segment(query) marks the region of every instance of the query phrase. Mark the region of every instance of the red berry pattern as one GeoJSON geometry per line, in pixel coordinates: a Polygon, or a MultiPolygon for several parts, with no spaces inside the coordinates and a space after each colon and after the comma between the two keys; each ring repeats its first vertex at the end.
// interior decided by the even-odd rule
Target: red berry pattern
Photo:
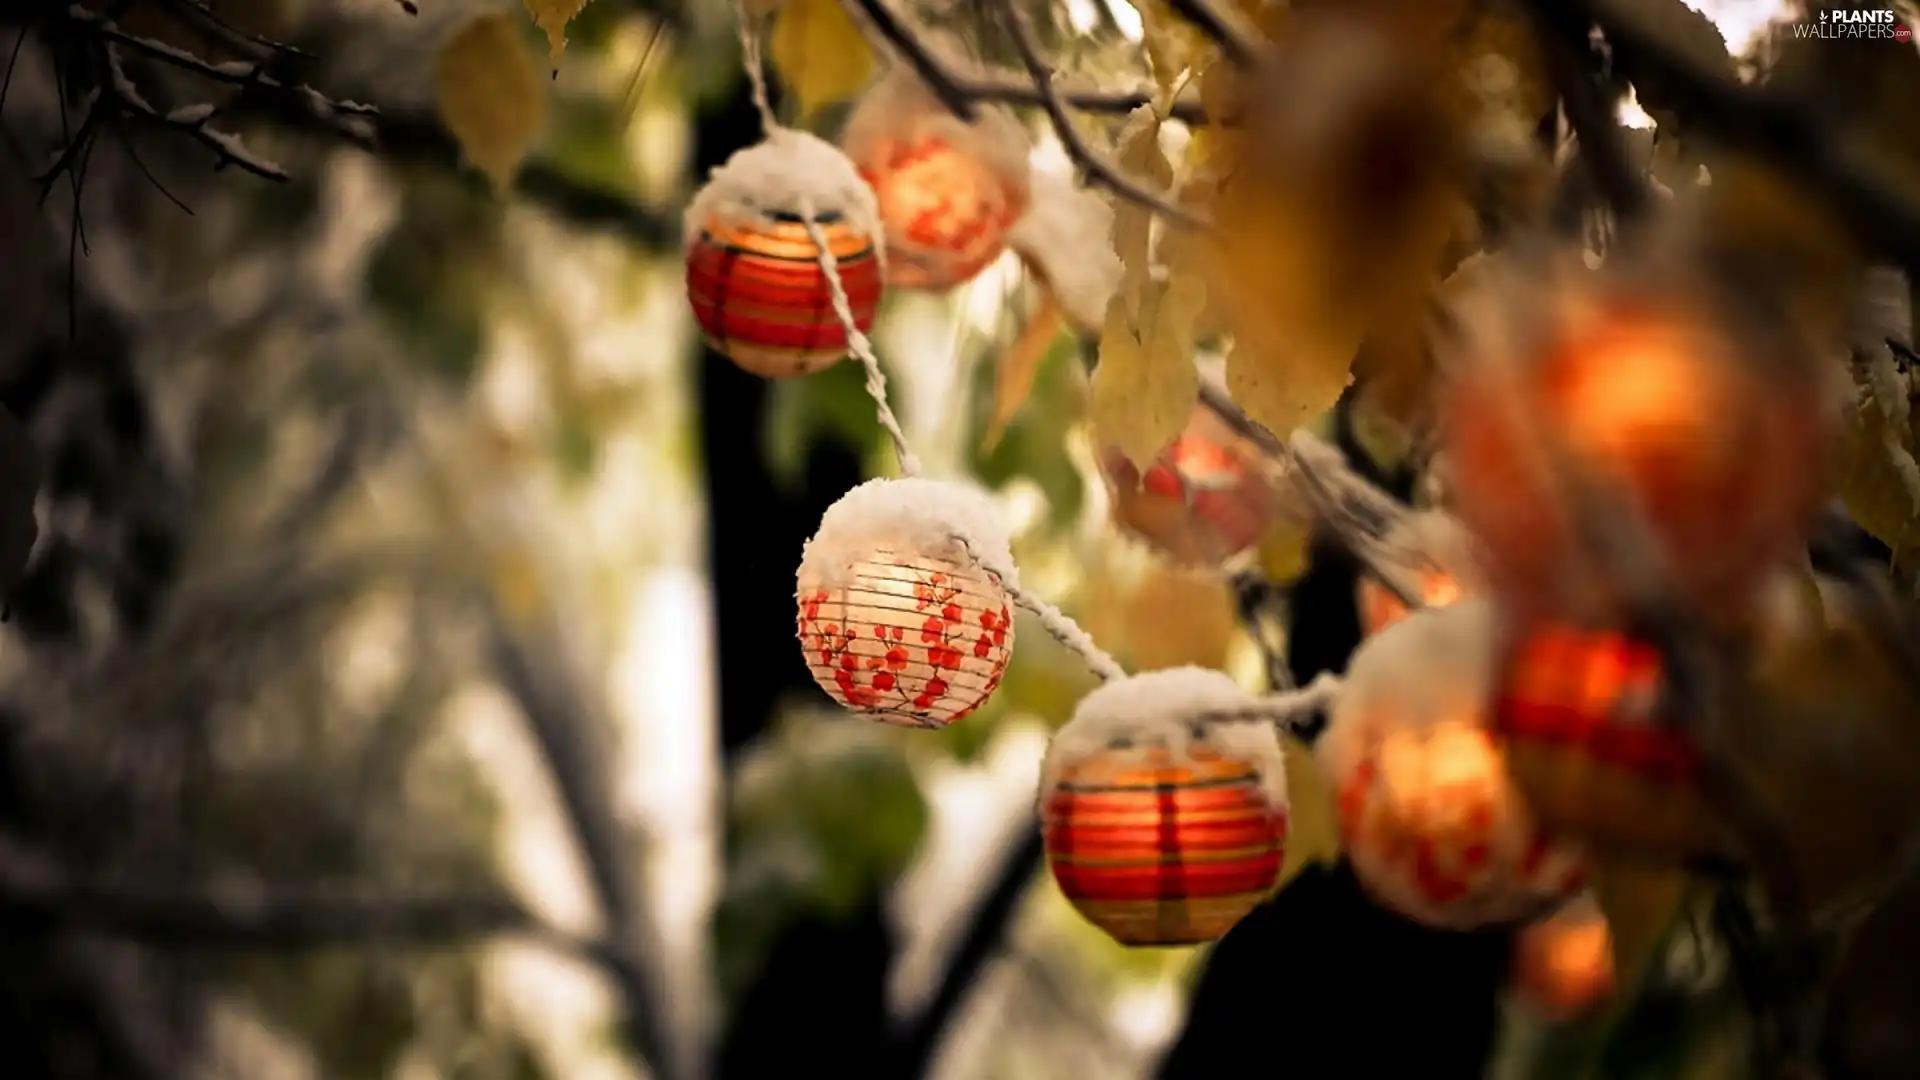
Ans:
{"type": "Polygon", "coordinates": [[[977,709],[1001,683],[1011,653],[1013,622],[1009,599],[996,580],[981,569],[952,561],[881,551],[849,567],[848,584],[803,591],[799,602],[798,635],[810,670],[818,684],[841,705],[889,724],[926,728],[945,727],[977,709]]]}

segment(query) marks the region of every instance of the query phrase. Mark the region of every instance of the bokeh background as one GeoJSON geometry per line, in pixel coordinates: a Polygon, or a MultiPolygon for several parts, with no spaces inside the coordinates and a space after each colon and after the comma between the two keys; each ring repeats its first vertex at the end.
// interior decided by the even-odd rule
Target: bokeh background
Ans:
{"type": "MultiPolygon", "coordinates": [[[[1504,943],[1416,933],[1374,913],[1329,869],[1248,932],[1186,1027],[1204,950],[1123,951],[1072,913],[1041,870],[1031,808],[1044,740],[1093,682],[1076,659],[1026,623],[1006,683],[984,712],[938,735],[879,729],[840,714],[812,684],[793,640],[793,575],[802,544],[834,498],[892,464],[855,366],[770,385],[703,349],[686,307],[678,246],[681,209],[706,172],[757,138],[729,4],[595,0],[575,24],[544,135],[510,193],[465,168],[435,108],[432,62],[440,41],[485,4],[456,0],[259,0],[248,22],[315,54],[303,76],[338,97],[378,103],[384,150],[372,155],[297,117],[227,102],[253,148],[287,168],[289,183],[211,170],[197,146],[159,136],[99,140],[82,174],[43,188],[33,179],[75,119],[61,107],[59,50],[0,33],[12,55],[0,180],[0,402],[28,423],[42,465],[41,534],[0,645],[0,1049],[16,1077],[613,1079],[646,1075],[632,1045],[685,1076],[769,1077],[804,1068],[844,1076],[970,1080],[1137,1077],[1199,1074],[1264,1047],[1274,1074],[1345,1075],[1297,1063],[1334,1023],[1365,1027],[1367,1002],[1431,1001],[1423,1026],[1399,1029],[1435,1076],[1481,1075],[1501,1011],[1504,943]]],[[[975,475],[1004,503],[1026,583],[1081,620],[1131,668],[1214,665],[1259,685],[1262,662],[1222,582],[1172,569],[1115,530],[1086,429],[1081,345],[1062,335],[1043,362],[1029,403],[990,447],[994,362],[1034,302],[1011,255],[950,297],[890,296],[876,337],[905,427],[933,476],[975,475]]],[[[1296,669],[1338,668],[1355,636],[1351,568],[1319,550],[1296,604],[1296,669]]],[[[1068,62],[1123,90],[1141,19],[1126,3],[1071,0],[1052,14],[1068,62]]],[[[1700,3],[1739,53],[1782,11],[1774,0],[1700,3]]],[[[1070,170],[1052,134],[1034,124],[1037,167],[1070,170]]]]}

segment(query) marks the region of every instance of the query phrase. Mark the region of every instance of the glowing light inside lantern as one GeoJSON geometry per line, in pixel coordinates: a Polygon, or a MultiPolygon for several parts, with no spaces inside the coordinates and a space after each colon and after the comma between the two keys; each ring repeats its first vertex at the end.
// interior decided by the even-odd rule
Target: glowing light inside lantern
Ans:
{"type": "Polygon", "coordinates": [[[1445,927],[1470,927],[1527,918],[1572,894],[1585,882],[1585,861],[1575,850],[1557,843],[1536,829],[1512,785],[1499,750],[1481,725],[1461,721],[1423,729],[1401,728],[1377,732],[1339,779],[1337,808],[1340,831],[1358,876],[1371,894],[1390,907],[1418,921],[1445,927]]]}
{"type": "Polygon", "coordinates": [[[1102,467],[1113,496],[1115,517],[1125,529],[1176,561],[1192,565],[1216,566],[1253,547],[1274,523],[1281,505],[1277,494],[1258,469],[1257,455],[1205,408],[1198,407],[1183,434],[1174,440],[1142,474],[1119,452],[1110,448],[1102,455],[1102,467]]]}
{"type": "Polygon", "coordinates": [[[1515,949],[1515,987],[1522,999],[1549,1019],[1563,1022],[1591,1013],[1612,995],[1615,983],[1612,934],[1604,917],[1591,904],[1576,904],[1563,911],[1524,928],[1515,949]]]}
{"type": "MultiPolygon", "coordinates": [[[[1391,590],[1371,575],[1361,577],[1356,587],[1358,606],[1363,633],[1368,636],[1376,634],[1410,614],[1407,605],[1391,590]]],[[[1464,598],[1463,586],[1454,576],[1442,570],[1428,567],[1418,575],[1419,595],[1424,606],[1431,608],[1443,607],[1464,598]]]]}
{"type": "Polygon", "coordinates": [[[1064,895],[1086,917],[1123,944],[1149,946],[1198,944],[1221,936],[1263,900],[1276,883],[1283,859],[1287,824],[1285,809],[1275,806],[1257,768],[1198,740],[1179,754],[1162,747],[1139,747],[1123,742],[1061,768],[1045,795],[1042,807],[1043,831],[1049,866],[1064,895]]]}
{"type": "Polygon", "coordinates": [[[1003,252],[1008,231],[1025,211],[1025,190],[1005,180],[992,166],[935,134],[924,134],[912,140],[881,140],[873,149],[872,163],[863,163],[861,173],[875,191],[886,236],[889,258],[887,277],[890,285],[940,291],[974,278],[1003,252]]]}
{"type": "Polygon", "coordinates": [[[801,590],[798,633],[814,681],[843,706],[885,723],[922,728],[945,727],[974,711],[995,691],[1004,676],[1013,643],[1013,618],[1006,591],[986,570],[959,560],[880,549],[849,564],[835,585],[801,590]]]}

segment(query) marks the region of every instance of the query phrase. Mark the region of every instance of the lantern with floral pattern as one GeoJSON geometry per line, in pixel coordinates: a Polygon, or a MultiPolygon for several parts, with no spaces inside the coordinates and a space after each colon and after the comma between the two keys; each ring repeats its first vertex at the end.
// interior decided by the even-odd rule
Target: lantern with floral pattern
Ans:
{"type": "Polygon", "coordinates": [[[766,141],[737,153],[715,171],[689,206],[684,229],[687,288],[694,315],[710,345],[746,370],[769,379],[807,375],[842,360],[850,347],[846,329],[836,312],[814,229],[834,257],[855,327],[864,332],[872,327],[883,286],[883,250],[873,196],[842,153],[829,144],[804,132],[775,130],[766,141]]]}
{"type": "Polygon", "coordinates": [[[844,128],[841,144],[875,194],[888,252],[887,283],[898,287],[942,291],[974,278],[1003,253],[1009,231],[1027,209],[1029,190],[1028,137],[1015,119],[1003,110],[986,107],[973,122],[962,121],[928,92],[909,66],[903,65],[861,99],[844,128]]]}
{"type": "Polygon", "coordinates": [[[1484,601],[1470,600],[1406,616],[1366,642],[1357,653],[1316,752],[1334,787],[1339,830],[1355,872],[1372,897],[1417,922],[1444,928],[1465,929],[1525,920],[1558,905],[1584,884],[1587,870],[1582,850],[1540,829],[1507,770],[1500,748],[1487,726],[1496,643],[1494,615],[1484,601]]]}
{"type": "Polygon", "coordinates": [[[831,507],[806,549],[798,575],[798,635],[810,672],[821,688],[846,708],[885,723],[922,728],[943,728],[975,710],[998,688],[1011,654],[1014,626],[1007,582],[1013,580],[1012,559],[992,501],[974,489],[951,483],[919,479],[869,480],[831,507]]]}

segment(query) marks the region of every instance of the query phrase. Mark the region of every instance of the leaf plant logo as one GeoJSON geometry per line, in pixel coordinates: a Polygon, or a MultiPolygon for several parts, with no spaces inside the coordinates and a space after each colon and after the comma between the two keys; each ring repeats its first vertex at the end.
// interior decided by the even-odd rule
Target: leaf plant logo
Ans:
{"type": "Polygon", "coordinates": [[[1912,41],[1912,31],[1895,11],[1890,9],[1820,10],[1816,22],[1795,24],[1795,37],[1828,40],[1882,39],[1903,43],[1912,41]]]}

